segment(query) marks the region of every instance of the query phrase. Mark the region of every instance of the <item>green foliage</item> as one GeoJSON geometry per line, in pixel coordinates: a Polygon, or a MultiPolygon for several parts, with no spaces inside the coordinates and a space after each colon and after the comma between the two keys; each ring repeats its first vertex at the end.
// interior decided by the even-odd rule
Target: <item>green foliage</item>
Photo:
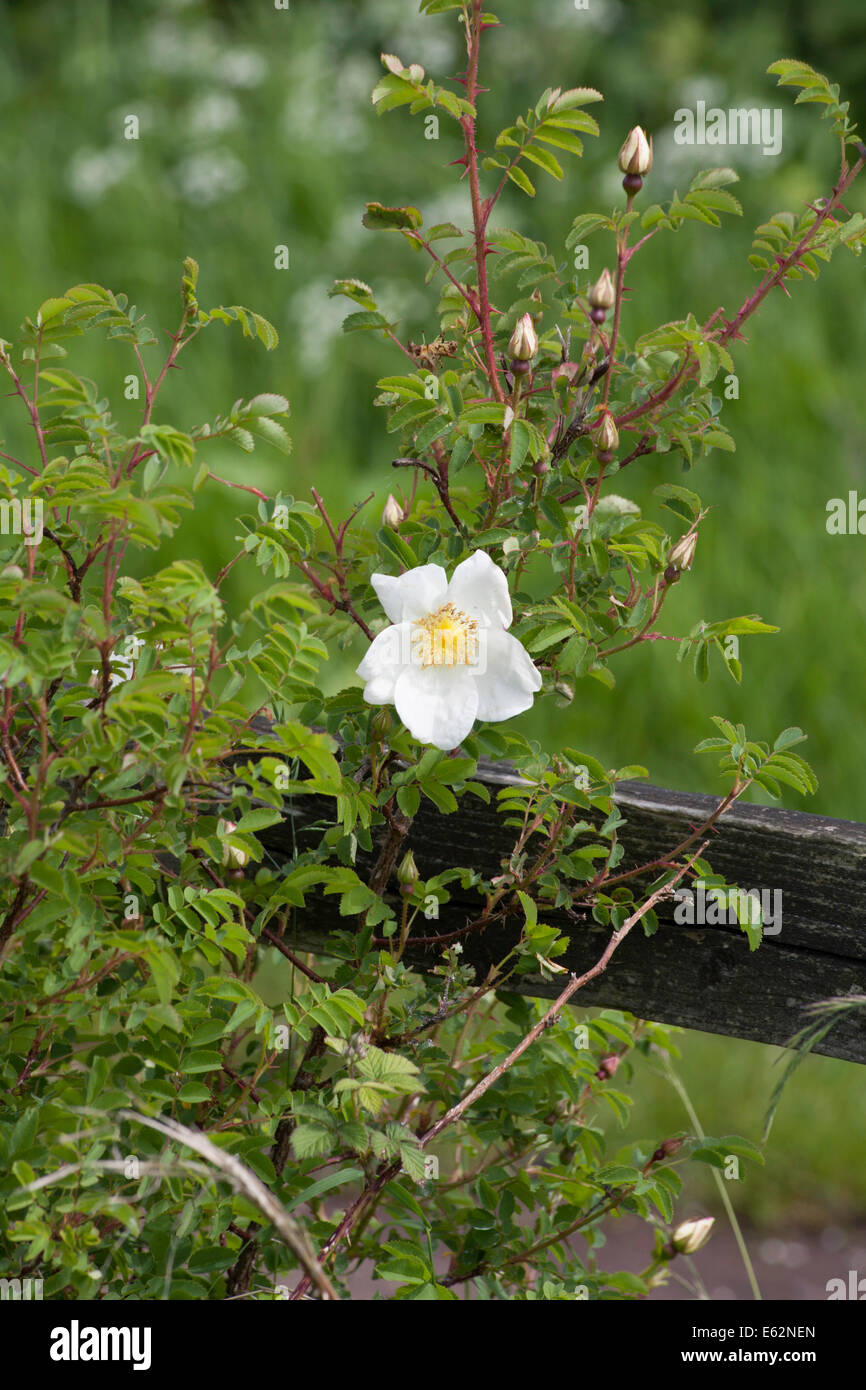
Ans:
{"type": "Polygon", "coordinates": [[[838,84],[831,84],[825,76],[800,60],[783,59],[771,64],[766,71],[778,77],[778,85],[801,88],[795,103],[815,103],[825,107],[821,117],[832,122],[831,130],[842,137],[846,143],[854,144],[857,126],[848,120],[849,101],[840,102],[840,89],[838,84]]]}
{"type": "Polygon", "coordinates": [[[563,179],[563,171],[558,159],[546,145],[579,156],[583,153],[583,144],[576,131],[596,136],[600,133],[598,123],[579,107],[603,99],[601,93],[591,88],[577,88],[566,91],[557,88],[545,90],[534,109],[518,117],[515,124],[502,130],[496,138],[496,148],[506,152],[500,156],[491,156],[483,160],[483,168],[490,170],[502,169],[510,181],[530,196],[535,196],[535,188],[525,169],[519,166],[519,160],[528,160],[558,180],[563,179]],[[514,156],[507,152],[512,148],[518,151],[514,156]]]}

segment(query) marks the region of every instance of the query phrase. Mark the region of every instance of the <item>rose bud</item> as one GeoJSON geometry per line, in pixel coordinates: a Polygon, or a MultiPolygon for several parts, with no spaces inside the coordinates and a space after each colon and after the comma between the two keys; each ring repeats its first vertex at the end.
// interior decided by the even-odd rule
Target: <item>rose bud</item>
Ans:
{"type": "Polygon", "coordinates": [[[606,1080],[613,1076],[616,1072],[619,1066],[621,1058],[616,1054],[612,1054],[603,1058],[596,1072],[596,1079],[601,1080],[606,1080]]]}
{"type": "Polygon", "coordinates": [[[684,1222],[674,1229],[671,1238],[671,1244],[678,1253],[688,1255],[693,1255],[708,1241],[714,1224],[714,1218],[709,1217],[684,1222]]]}
{"type": "Polygon", "coordinates": [[[605,411],[602,416],[592,436],[597,449],[600,461],[609,462],[619,444],[619,436],[614,417],[609,411],[605,411]]]}
{"type": "Polygon", "coordinates": [[[651,170],[653,162],[652,139],[648,140],[641,127],[635,127],[630,133],[620,151],[618,159],[619,168],[624,172],[623,186],[630,197],[641,190],[644,176],[651,170]]]}
{"type": "MultiPolygon", "coordinates": [[[[222,862],[224,866],[234,869],[241,869],[247,864],[249,856],[246,852],[226,842],[223,847],[222,862]]],[[[218,821],[217,832],[220,837],[230,835],[237,828],[236,823],[222,819],[218,821]]]]}
{"type": "Polygon", "coordinates": [[[588,298],[591,308],[590,316],[593,322],[599,324],[603,323],[607,312],[615,304],[615,286],[609,270],[604,268],[599,278],[589,291],[588,298]]]}
{"type": "Polygon", "coordinates": [[[536,331],[531,315],[527,312],[518,321],[509,340],[508,349],[511,359],[511,370],[519,375],[528,372],[530,362],[537,354],[539,345],[536,331]]]}
{"type": "Polygon", "coordinates": [[[691,531],[683,536],[673,545],[668,555],[669,564],[678,571],[689,570],[692,564],[695,552],[697,540],[697,531],[691,531]]]}
{"type": "Polygon", "coordinates": [[[386,503],[383,509],[381,520],[383,525],[393,529],[397,529],[404,518],[402,508],[393,495],[389,493],[386,503]]]}
{"type": "Polygon", "coordinates": [[[652,139],[647,137],[642,128],[638,126],[631,130],[619,153],[618,164],[621,171],[625,174],[644,176],[652,169],[653,162],[652,139]]]}
{"type": "Polygon", "coordinates": [[[420,876],[414,858],[413,852],[408,850],[397,869],[397,878],[400,885],[400,892],[409,897],[420,876]]]}

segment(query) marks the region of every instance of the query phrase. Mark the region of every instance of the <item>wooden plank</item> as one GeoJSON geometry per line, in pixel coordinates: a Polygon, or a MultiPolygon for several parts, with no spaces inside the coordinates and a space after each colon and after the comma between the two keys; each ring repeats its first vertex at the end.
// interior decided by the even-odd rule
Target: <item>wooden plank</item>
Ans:
{"type": "MultiPolygon", "coordinates": [[[[736,804],[719,822],[706,854],[714,869],[742,888],[781,892],[781,925],[753,954],[742,931],[728,925],[684,926],[673,922],[673,904],[661,910],[659,931],[650,939],[637,926],[614,956],[606,973],[579,992],[578,1004],[616,1007],[661,1022],[781,1045],[806,1022],[805,1005],[832,996],[866,992],[866,825],[781,809],[736,804]]],[[[489,807],[474,799],[446,817],[425,800],[407,838],[423,878],[454,866],[469,865],[490,878],[510,848],[510,831],[496,818],[495,791],[521,779],[503,764],[480,764],[478,776],[493,792],[489,807]]],[[[620,783],[615,798],[627,822],[620,832],[627,868],[668,853],[716,809],[716,797],[668,791],[641,783],[620,783]]],[[[570,949],[557,962],[580,974],[597,960],[609,935],[599,924],[544,910],[544,919],[560,926],[571,937],[570,949]]],[[[287,821],[260,835],[277,860],[290,853],[292,837],[309,844],[305,827],[333,807],[324,797],[297,798],[287,821]]],[[[521,920],[516,916],[464,937],[464,959],[475,967],[479,980],[507,951],[521,920]]],[[[319,899],[314,912],[299,914],[293,929],[296,946],[326,951],[329,932],[348,926],[333,897],[319,899]]],[[[853,1010],[814,1050],[866,1064],[866,1012],[853,1010]]],[[[481,897],[458,889],[435,921],[417,920],[416,933],[431,936],[458,930],[479,913],[481,897]]],[[[508,988],[543,997],[554,997],[562,987],[538,975],[509,982],[508,988]]],[[[410,959],[422,969],[435,963],[439,950],[431,946],[412,949],[410,959]]]]}

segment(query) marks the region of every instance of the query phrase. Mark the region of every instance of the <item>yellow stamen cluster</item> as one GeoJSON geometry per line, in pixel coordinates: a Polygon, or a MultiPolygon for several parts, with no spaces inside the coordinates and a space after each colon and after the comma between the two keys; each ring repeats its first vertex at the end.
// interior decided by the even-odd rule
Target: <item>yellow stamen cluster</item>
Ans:
{"type": "Polygon", "coordinates": [[[447,603],[434,612],[415,622],[411,640],[412,646],[412,659],[425,668],[432,666],[475,665],[478,658],[477,622],[462,611],[456,609],[452,603],[447,603]]]}

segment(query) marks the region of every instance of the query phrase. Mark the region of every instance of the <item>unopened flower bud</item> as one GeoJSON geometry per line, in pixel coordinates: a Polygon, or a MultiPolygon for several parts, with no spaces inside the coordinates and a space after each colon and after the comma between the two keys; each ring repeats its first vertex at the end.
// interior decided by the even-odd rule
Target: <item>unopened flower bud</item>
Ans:
{"type": "Polygon", "coordinates": [[[598,324],[604,322],[606,313],[615,303],[616,296],[614,282],[609,270],[605,267],[595,284],[589,290],[588,299],[591,306],[591,320],[598,324]]]}
{"type": "Polygon", "coordinates": [[[666,1158],[678,1152],[682,1147],[685,1141],[682,1137],[672,1137],[663,1141],[661,1145],[655,1150],[652,1156],[652,1162],[661,1162],[666,1158]]]}
{"type": "Polygon", "coordinates": [[[597,1080],[606,1080],[615,1075],[620,1063],[620,1057],[614,1053],[602,1059],[596,1073],[597,1080]]]}
{"type": "Polygon", "coordinates": [[[393,495],[389,492],[387,500],[382,513],[382,524],[396,530],[398,528],[403,519],[403,510],[401,506],[393,495]]]}
{"type": "Polygon", "coordinates": [[[669,565],[673,567],[678,571],[689,570],[692,564],[695,552],[697,540],[697,531],[690,531],[680,538],[669,551],[669,565]]]}
{"type": "Polygon", "coordinates": [[[397,869],[397,878],[401,888],[401,892],[408,896],[412,891],[420,876],[414,858],[413,852],[408,850],[397,869]]]}
{"type": "Polygon", "coordinates": [[[605,462],[610,461],[609,457],[604,459],[604,455],[612,456],[619,444],[619,436],[614,417],[609,411],[605,411],[602,416],[593,436],[600,458],[605,462]]]}
{"type": "Polygon", "coordinates": [[[381,707],[370,721],[370,738],[373,743],[379,743],[384,742],[393,726],[393,720],[388,707],[381,707]]]}
{"type": "MultiPolygon", "coordinates": [[[[223,846],[222,862],[225,867],[241,869],[247,864],[249,857],[246,852],[226,842],[223,846]]],[[[236,823],[222,819],[218,821],[217,832],[221,838],[231,834],[237,827],[236,823]]]]}
{"type": "Polygon", "coordinates": [[[519,374],[529,371],[528,365],[538,352],[538,339],[532,317],[527,311],[518,321],[509,340],[508,349],[511,359],[511,369],[519,374]]]}
{"type": "Polygon", "coordinates": [[[653,161],[652,139],[647,137],[642,128],[638,126],[630,131],[619,153],[618,164],[621,171],[626,175],[633,175],[644,176],[652,169],[653,161]]]}
{"type": "Polygon", "coordinates": [[[710,1217],[684,1222],[674,1229],[671,1238],[671,1244],[677,1253],[688,1255],[693,1255],[709,1240],[714,1223],[714,1218],[710,1217]]]}

